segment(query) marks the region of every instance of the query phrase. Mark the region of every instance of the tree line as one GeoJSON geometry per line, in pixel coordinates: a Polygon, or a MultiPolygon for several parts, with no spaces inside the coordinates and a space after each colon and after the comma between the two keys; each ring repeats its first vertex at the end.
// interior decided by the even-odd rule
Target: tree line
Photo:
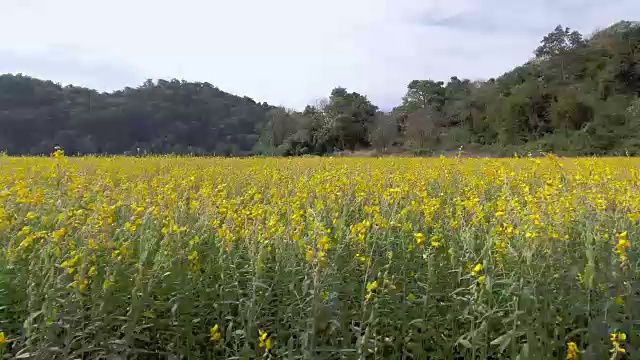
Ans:
{"type": "Polygon", "coordinates": [[[134,154],[157,153],[237,155],[250,155],[259,137],[259,125],[266,122],[266,114],[274,107],[264,103],[259,103],[247,97],[238,97],[222,91],[208,83],[196,83],[174,80],[147,81],[137,88],[128,88],[110,93],[100,93],[94,90],[75,86],[65,86],[20,75],[1,75],[0,80],[0,149],[10,154],[48,154],[54,146],[60,146],[69,154],[134,154]]]}
{"type": "Polygon", "coordinates": [[[447,82],[434,80],[414,80],[409,83],[401,104],[389,112],[383,112],[364,95],[339,87],[334,89],[328,97],[300,111],[294,111],[226,93],[207,83],[192,83],[175,80],[146,81],[142,86],[109,93],[71,86],[66,87],[20,75],[0,75],[0,148],[12,154],[44,154],[57,144],[70,153],[177,153],[231,155],[267,154],[276,155],[333,154],[337,152],[371,149],[381,152],[410,152],[418,154],[434,154],[462,149],[471,153],[510,155],[514,152],[553,152],[565,155],[639,155],[640,149],[640,23],[623,21],[586,37],[574,30],[559,26],[543,38],[532,59],[497,78],[479,81],[451,77],[447,82]]]}

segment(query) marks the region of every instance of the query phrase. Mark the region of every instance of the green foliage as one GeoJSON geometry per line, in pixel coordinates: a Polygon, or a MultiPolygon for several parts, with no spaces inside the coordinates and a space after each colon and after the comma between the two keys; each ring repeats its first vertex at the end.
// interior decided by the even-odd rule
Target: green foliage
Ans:
{"type": "Polygon", "coordinates": [[[563,29],[562,25],[558,25],[552,32],[545,36],[540,45],[535,52],[536,56],[542,58],[550,58],[558,55],[585,44],[582,34],[576,31],[572,31],[569,27],[563,29]]]}
{"type": "MultiPolygon", "coordinates": [[[[283,120],[296,125],[287,128],[287,136],[281,144],[271,144],[280,148],[275,153],[282,155],[323,154],[338,151],[369,147],[373,139],[381,140],[382,129],[378,128],[376,136],[371,134],[375,127],[381,125],[375,121],[379,109],[364,96],[355,92],[349,93],[346,89],[338,87],[333,90],[329,99],[321,101],[316,106],[307,106],[302,113],[290,112],[287,119],[283,120]]],[[[272,130],[269,126],[267,132],[263,132],[263,137],[269,138],[272,130]]],[[[385,130],[384,138],[390,135],[389,131],[385,130]]]]}
{"type": "Polygon", "coordinates": [[[70,154],[83,153],[135,154],[154,153],[177,153],[239,155],[250,153],[260,134],[258,130],[267,121],[267,113],[274,108],[265,103],[261,104],[247,97],[239,97],[226,93],[207,83],[192,83],[175,80],[154,82],[150,80],[137,88],[129,88],[111,93],[99,93],[94,90],[71,86],[63,87],[50,81],[43,81],[20,75],[1,75],[0,80],[0,129],[0,148],[11,154],[47,154],[58,144],[70,154]]]}
{"type": "Polygon", "coordinates": [[[535,52],[535,59],[495,79],[473,83],[453,76],[447,84],[431,80],[411,81],[402,105],[395,110],[404,112],[405,125],[403,134],[406,145],[422,151],[426,148],[436,152],[476,143],[484,147],[479,152],[488,152],[500,155],[512,151],[544,151],[561,153],[567,155],[635,154],[640,136],[638,120],[640,112],[637,97],[640,92],[640,27],[638,23],[620,22],[586,39],[578,32],[559,26],[545,37],[535,52]],[[452,129],[463,136],[448,136],[452,129]],[[466,129],[469,133],[462,133],[460,129],[466,129]]]}
{"type": "Polygon", "coordinates": [[[410,112],[429,107],[432,107],[438,110],[441,110],[445,100],[446,89],[442,86],[445,84],[441,81],[425,80],[413,80],[408,86],[407,94],[403,99],[402,109],[410,112]]]}
{"type": "Polygon", "coordinates": [[[399,134],[399,128],[395,117],[391,114],[378,113],[375,118],[369,135],[369,139],[372,147],[377,150],[383,152],[388,150],[398,140],[399,134]]]}

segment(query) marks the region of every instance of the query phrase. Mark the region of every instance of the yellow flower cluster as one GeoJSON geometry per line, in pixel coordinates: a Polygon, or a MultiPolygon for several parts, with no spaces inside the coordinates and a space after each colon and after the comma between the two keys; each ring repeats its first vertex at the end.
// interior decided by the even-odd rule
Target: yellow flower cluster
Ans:
{"type": "Polygon", "coordinates": [[[617,237],[617,243],[615,247],[616,254],[618,255],[621,262],[625,262],[628,258],[628,251],[631,245],[628,239],[627,238],[627,231],[617,234],[616,239],[617,237]]]}
{"type": "Polygon", "coordinates": [[[272,349],[273,345],[273,341],[271,336],[268,332],[260,330],[259,333],[259,345],[260,347],[265,349],[265,350],[269,351],[272,349]]]}
{"type": "Polygon", "coordinates": [[[577,360],[578,358],[578,353],[579,351],[577,346],[575,342],[570,342],[568,343],[567,344],[567,354],[566,359],[569,360],[577,360]]]}
{"type": "MultiPolygon", "coordinates": [[[[51,157],[0,158],[0,271],[10,272],[4,291],[25,300],[9,321],[14,327],[44,318],[47,326],[73,327],[64,320],[98,318],[102,321],[131,321],[107,325],[99,331],[150,329],[162,323],[161,334],[196,329],[208,346],[220,348],[228,342],[252,344],[275,354],[287,340],[274,322],[289,321],[326,338],[326,349],[337,346],[332,333],[359,326],[356,332],[379,338],[358,340],[361,345],[382,348],[384,330],[411,329],[412,325],[465,318],[471,323],[495,316],[494,312],[479,314],[484,309],[513,309],[513,303],[494,304],[519,297],[518,291],[550,297],[541,303],[569,307],[575,298],[631,305],[637,250],[640,216],[640,161],[630,158],[518,158],[514,159],[410,158],[270,158],[90,157],[68,158],[60,148],[51,157]],[[447,306],[472,315],[426,318],[448,313],[447,306]],[[391,314],[388,319],[365,321],[377,314],[391,314]],[[82,317],[64,312],[69,309],[88,312],[82,317]],[[485,296],[493,296],[484,304],[468,305],[469,299],[481,303],[485,296]],[[224,337],[216,322],[226,321],[224,337]],[[298,321],[307,313],[317,321],[298,321]],[[255,331],[255,323],[274,332],[255,331]],[[352,319],[331,319],[337,313],[352,319]]],[[[611,339],[615,352],[624,352],[625,333],[615,333],[611,339]]],[[[537,310],[517,306],[518,325],[537,310]]],[[[571,341],[567,345],[567,359],[578,358],[577,345],[571,341]]],[[[464,330],[462,323],[445,323],[433,328],[464,330]]],[[[390,334],[389,344],[412,338],[406,334],[390,334]]],[[[484,338],[468,342],[469,347],[491,342],[484,338]]],[[[492,319],[482,326],[499,326],[505,322],[492,319]]],[[[414,358],[440,358],[436,355],[412,354],[414,358]]],[[[309,340],[307,346],[320,348],[321,341],[309,340]]],[[[450,337],[464,340],[472,330],[450,337]]],[[[496,335],[507,333],[512,328],[495,330],[496,335]]],[[[352,334],[340,334],[339,339],[351,339],[352,334]]],[[[184,348],[186,343],[175,343],[171,348],[184,348]]],[[[615,311],[629,311],[626,306],[617,306],[615,311]]],[[[575,329],[578,324],[566,324],[566,329],[575,329]]],[[[58,331],[33,327],[32,331],[58,331]]],[[[14,344],[32,343],[19,338],[14,344]]],[[[0,331],[0,343],[7,341],[0,331]]]]}
{"type": "Polygon", "coordinates": [[[214,325],[210,330],[210,340],[214,342],[220,341],[222,339],[222,335],[220,331],[219,326],[218,324],[214,325]]]}
{"type": "Polygon", "coordinates": [[[626,350],[623,345],[626,340],[627,340],[627,336],[626,333],[620,332],[615,332],[610,335],[610,339],[612,346],[611,352],[615,354],[622,354],[626,353],[626,350]]]}

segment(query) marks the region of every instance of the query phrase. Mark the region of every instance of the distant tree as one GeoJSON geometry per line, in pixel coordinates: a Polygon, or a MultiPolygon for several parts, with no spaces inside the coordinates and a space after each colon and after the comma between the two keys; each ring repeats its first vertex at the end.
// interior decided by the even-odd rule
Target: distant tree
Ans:
{"type": "Polygon", "coordinates": [[[376,115],[369,131],[370,142],[373,148],[379,151],[387,151],[399,137],[398,123],[394,114],[387,114],[380,112],[376,114],[376,115]]]}
{"type": "Polygon", "coordinates": [[[445,101],[446,90],[443,86],[444,82],[440,81],[426,80],[414,80],[408,85],[406,94],[403,100],[402,109],[407,112],[411,112],[430,107],[436,111],[440,111],[445,101]]]}
{"type": "Polygon", "coordinates": [[[572,31],[569,27],[564,28],[559,24],[555,29],[543,38],[540,46],[536,49],[535,53],[538,58],[543,58],[547,59],[561,54],[575,47],[584,45],[585,43],[583,36],[577,31],[572,31]]]}
{"type": "Polygon", "coordinates": [[[442,108],[442,112],[449,126],[450,125],[464,125],[470,118],[470,104],[471,84],[470,80],[460,80],[455,76],[451,77],[445,88],[445,102],[442,108]]]}
{"type": "Polygon", "coordinates": [[[281,107],[277,107],[268,111],[266,114],[266,122],[258,143],[258,147],[264,152],[274,154],[277,148],[281,146],[287,139],[297,132],[300,126],[298,117],[294,111],[288,110],[281,107]]]}
{"type": "Polygon", "coordinates": [[[579,47],[585,46],[586,42],[581,34],[577,31],[572,31],[569,27],[564,28],[559,24],[552,32],[545,36],[541,42],[541,44],[535,51],[536,58],[548,61],[553,60],[551,64],[559,62],[560,78],[563,82],[566,76],[565,71],[566,63],[575,59],[571,59],[566,55],[571,55],[570,51],[579,47]]]}
{"type": "Polygon", "coordinates": [[[364,96],[354,92],[350,93],[343,88],[338,87],[333,90],[329,99],[323,110],[326,117],[333,124],[333,135],[338,149],[354,149],[359,146],[369,146],[369,141],[368,132],[378,108],[374,105],[364,96]]]}
{"type": "Polygon", "coordinates": [[[430,107],[426,107],[418,110],[408,115],[405,121],[405,136],[410,145],[419,149],[423,149],[437,144],[439,136],[438,132],[443,120],[441,114],[436,110],[430,107]]]}
{"type": "Polygon", "coordinates": [[[567,88],[557,96],[557,100],[552,103],[549,110],[550,115],[551,125],[554,129],[558,129],[567,132],[571,130],[579,130],[586,124],[593,120],[593,110],[588,104],[580,100],[578,92],[572,88],[567,88]]]}

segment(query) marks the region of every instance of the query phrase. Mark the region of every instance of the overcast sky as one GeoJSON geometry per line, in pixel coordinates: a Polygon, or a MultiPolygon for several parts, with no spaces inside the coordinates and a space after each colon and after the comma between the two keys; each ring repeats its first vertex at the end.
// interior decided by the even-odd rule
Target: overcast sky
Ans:
{"type": "Polygon", "coordinates": [[[0,73],[21,73],[66,84],[82,85],[105,91],[139,85],[147,78],[175,78],[193,81],[207,81],[226,91],[278,105],[298,108],[328,95],[332,88],[339,85],[366,95],[378,106],[389,108],[399,103],[408,83],[414,79],[446,80],[452,76],[475,79],[494,77],[527,60],[543,36],[560,23],[587,34],[621,20],[640,20],[640,0],[246,0],[0,0],[0,73]]]}

